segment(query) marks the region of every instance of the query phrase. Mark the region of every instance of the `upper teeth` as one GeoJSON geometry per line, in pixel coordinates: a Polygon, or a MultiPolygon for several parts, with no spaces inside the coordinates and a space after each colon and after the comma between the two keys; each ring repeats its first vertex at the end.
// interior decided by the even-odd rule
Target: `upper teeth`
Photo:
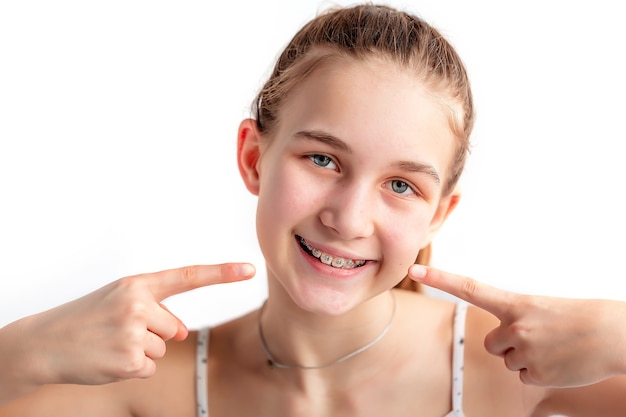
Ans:
{"type": "Polygon", "coordinates": [[[365,264],[365,260],[359,260],[347,259],[340,257],[334,257],[321,251],[318,249],[313,247],[307,242],[302,238],[300,240],[302,245],[307,248],[314,257],[319,258],[321,262],[325,264],[330,265],[336,268],[353,268],[361,266],[365,264]]]}

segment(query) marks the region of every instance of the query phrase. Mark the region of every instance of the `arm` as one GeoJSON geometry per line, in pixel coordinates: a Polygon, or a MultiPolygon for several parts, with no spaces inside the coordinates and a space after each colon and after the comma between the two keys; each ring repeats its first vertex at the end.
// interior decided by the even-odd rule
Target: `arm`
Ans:
{"type": "Polygon", "coordinates": [[[500,320],[500,325],[487,334],[484,347],[491,353],[502,357],[507,368],[513,371],[519,371],[522,382],[535,385],[558,387],[571,387],[591,384],[619,374],[626,374],[626,328],[621,319],[626,316],[626,302],[610,300],[587,300],[525,295],[508,292],[486,285],[475,280],[415,264],[409,271],[409,276],[414,280],[447,292],[491,313],[500,320]]]}
{"type": "Polygon", "coordinates": [[[624,394],[626,391],[626,376],[618,376],[602,380],[594,384],[580,387],[549,389],[546,396],[538,405],[536,414],[542,416],[550,416],[561,415],[573,417],[623,417],[626,413],[626,397],[624,394]]]}
{"type": "Polygon", "coordinates": [[[0,407],[47,384],[64,384],[97,385],[134,378],[147,378],[153,375],[156,369],[155,360],[164,357],[167,340],[184,340],[189,332],[182,322],[159,303],[169,296],[203,286],[246,279],[254,276],[254,268],[248,264],[224,264],[210,266],[194,266],[122,278],[78,299],[42,313],[27,317],[10,324],[0,330],[0,407]]]}

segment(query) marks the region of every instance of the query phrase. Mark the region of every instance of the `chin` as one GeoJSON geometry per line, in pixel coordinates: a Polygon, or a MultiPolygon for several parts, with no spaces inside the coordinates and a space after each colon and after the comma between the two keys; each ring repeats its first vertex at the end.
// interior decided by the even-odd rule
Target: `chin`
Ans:
{"type": "Polygon", "coordinates": [[[355,298],[334,289],[326,288],[317,288],[299,291],[291,297],[295,305],[302,310],[316,315],[332,317],[340,316],[351,310],[355,304],[355,298]]]}

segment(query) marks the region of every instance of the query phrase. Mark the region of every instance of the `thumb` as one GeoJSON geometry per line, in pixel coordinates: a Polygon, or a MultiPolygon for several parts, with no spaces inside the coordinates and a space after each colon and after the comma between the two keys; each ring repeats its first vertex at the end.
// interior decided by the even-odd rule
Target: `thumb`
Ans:
{"type": "Polygon", "coordinates": [[[409,269],[408,276],[415,281],[443,291],[470,303],[493,314],[498,318],[502,318],[516,298],[517,294],[505,291],[488,285],[471,278],[446,272],[433,268],[417,264],[413,264],[409,269]]]}

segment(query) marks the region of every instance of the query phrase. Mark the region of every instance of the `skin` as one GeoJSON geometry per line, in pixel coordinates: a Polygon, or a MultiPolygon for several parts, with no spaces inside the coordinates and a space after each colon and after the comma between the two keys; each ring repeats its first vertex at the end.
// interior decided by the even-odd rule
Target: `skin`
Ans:
{"type": "MultiPolygon", "coordinates": [[[[115,281],[83,297],[45,312],[22,319],[0,329],[0,343],[0,366],[11,378],[0,380],[0,406],[17,397],[36,390],[43,384],[71,384],[98,385],[135,378],[148,378],[156,373],[156,360],[165,356],[167,340],[184,340],[189,332],[180,320],[159,303],[169,296],[204,286],[248,279],[255,274],[254,266],[247,264],[224,264],[206,266],[191,266],[154,273],[126,277],[115,281]],[[36,335],[29,340],[28,335],[36,335]]],[[[49,391],[55,392],[52,385],[49,391]]]]}
{"type": "MultiPolygon", "coordinates": [[[[428,244],[458,201],[458,192],[442,196],[443,184],[434,178],[447,178],[453,143],[441,105],[409,73],[386,61],[371,60],[364,63],[345,59],[317,69],[289,97],[282,110],[279,124],[272,137],[262,137],[252,120],[243,121],[238,132],[238,164],[246,187],[259,198],[257,216],[259,243],[266,259],[270,296],[261,320],[270,350],[282,363],[323,364],[366,344],[379,334],[390,318],[393,292],[398,306],[392,328],[378,344],[347,361],[319,370],[269,369],[258,336],[259,310],[212,328],[207,366],[210,416],[415,416],[443,417],[451,410],[451,367],[453,303],[411,292],[391,289],[407,273],[419,248],[428,244]],[[365,266],[352,270],[333,270],[302,250],[295,236],[301,236],[330,254],[369,260],[365,266]]],[[[170,340],[153,376],[98,386],[46,385],[0,409],[0,416],[51,416],[61,414],[65,416],[195,416],[194,368],[196,332],[182,341],[170,340]]],[[[473,306],[468,310],[464,374],[464,408],[467,416],[547,416],[557,411],[577,416],[615,416],[623,414],[625,381],[617,378],[592,387],[573,390],[552,390],[526,385],[495,356],[484,350],[483,339],[500,322],[496,316],[473,306]]],[[[157,315],[170,323],[161,339],[178,335],[178,324],[160,311],[157,315]]],[[[203,283],[241,279],[247,274],[217,274],[203,283]]],[[[156,310],[160,298],[150,292],[148,305],[156,310]]],[[[66,320],[82,304],[66,305],[66,320]]],[[[143,352],[161,353],[149,342],[143,352]]],[[[146,320],[135,329],[153,329],[146,320]]],[[[115,299],[122,299],[125,292],[111,291],[115,299]]]]}
{"type": "Polygon", "coordinates": [[[258,195],[257,228],[261,248],[268,265],[270,288],[282,299],[288,298],[299,308],[327,316],[341,315],[393,286],[413,262],[417,251],[428,243],[458,199],[458,195],[441,196],[442,182],[434,177],[445,178],[454,142],[440,107],[431,105],[432,100],[410,74],[397,70],[391,80],[377,75],[381,63],[372,63],[360,72],[361,64],[345,63],[346,71],[363,74],[359,77],[346,77],[332,66],[323,67],[313,82],[305,81],[280,114],[280,124],[273,138],[261,138],[252,120],[244,121],[240,130],[240,166],[248,190],[258,195]],[[326,252],[348,258],[369,260],[365,266],[351,270],[328,269],[302,253],[296,236],[304,237],[310,243],[326,252]],[[428,109],[418,112],[390,111],[390,101],[398,107],[428,109]],[[413,172],[402,167],[403,162],[420,166],[421,172],[413,172]],[[329,96],[328,90],[343,89],[344,94],[329,96]],[[342,274],[343,280],[323,277],[342,274]],[[394,186],[403,188],[401,194],[392,190],[394,186]],[[345,108],[351,108],[351,116],[347,118],[345,108]],[[332,138],[332,145],[321,138],[332,138]]]}
{"type": "Polygon", "coordinates": [[[614,300],[576,299],[519,294],[501,290],[470,278],[417,265],[410,268],[409,276],[419,282],[439,289],[469,302],[493,314],[500,320],[500,324],[485,337],[485,348],[492,354],[502,357],[507,368],[519,372],[520,379],[527,384],[556,387],[573,387],[591,384],[626,372],[626,333],[621,326],[615,326],[616,318],[626,316],[626,303],[614,300]]]}

